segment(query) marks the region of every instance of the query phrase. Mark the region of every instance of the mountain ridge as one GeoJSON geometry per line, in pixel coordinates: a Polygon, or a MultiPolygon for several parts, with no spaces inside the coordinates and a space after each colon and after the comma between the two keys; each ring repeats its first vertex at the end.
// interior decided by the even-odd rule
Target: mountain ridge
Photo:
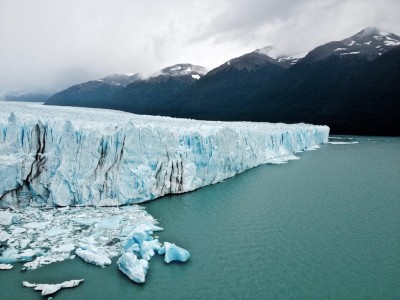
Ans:
{"type": "MultiPolygon", "coordinates": [[[[149,78],[136,81],[117,91],[106,101],[98,102],[96,107],[119,109],[135,113],[210,120],[237,121],[290,122],[306,122],[330,125],[333,133],[358,134],[400,135],[400,123],[394,120],[392,111],[400,113],[399,92],[396,86],[396,78],[400,78],[398,63],[400,59],[400,37],[392,33],[385,32],[374,27],[368,27],[352,36],[340,41],[333,41],[317,47],[303,57],[286,57],[270,55],[272,48],[268,46],[229,60],[208,72],[204,71],[198,78],[194,78],[189,64],[180,64],[165,68],[149,78]],[[362,103],[364,97],[369,104],[362,103]],[[177,77],[170,73],[177,72],[177,77]],[[179,73],[187,69],[185,74],[179,73]],[[379,113],[375,117],[373,111],[379,113]]],[[[88,101],[86,100],[77,106],[86,106],[88,101]]]]}

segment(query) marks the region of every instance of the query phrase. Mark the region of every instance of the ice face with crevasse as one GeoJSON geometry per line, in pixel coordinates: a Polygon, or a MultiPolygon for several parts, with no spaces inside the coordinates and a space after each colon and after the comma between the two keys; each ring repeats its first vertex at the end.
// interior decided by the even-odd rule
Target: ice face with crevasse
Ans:
{"type": "Polygon", "coordinates": [[[62,107],[53,107],[30,104],[0,102],[0,207],[14,207],[28,204],[44,206],[91,205],[112,205],[138,203],[153,199],[171,193],[181,193],[219,182],[258,165],[288,156],[328,141],[329,127],[304,124],[282,124],[235,122],[213,122],[138,115],[110,110],[62,107]]]}

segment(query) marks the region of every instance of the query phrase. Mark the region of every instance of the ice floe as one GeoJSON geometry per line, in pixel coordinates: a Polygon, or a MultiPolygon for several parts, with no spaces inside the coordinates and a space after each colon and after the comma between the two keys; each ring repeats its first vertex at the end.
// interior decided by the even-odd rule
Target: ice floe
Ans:
{"type": "Polygon", "coordinates": [[[26,281],[23,281],[23,286],[26,287],[30,288],[34,288],[34,290],[41,291],[41,295],[44,296],[50,295],[55,293],[61,289],[66,288],[71,288],[77,286],[82,283],[85,279],[81,279],[77,280],[71,280],[67,281],[57,284],[42,284],[30,283],[26,281]]]}
{"type": "Polygon", "coordinates": [[[9,270],[13,268],[13,265],[11,264],[0,264],[0,270],[9,270]]]}

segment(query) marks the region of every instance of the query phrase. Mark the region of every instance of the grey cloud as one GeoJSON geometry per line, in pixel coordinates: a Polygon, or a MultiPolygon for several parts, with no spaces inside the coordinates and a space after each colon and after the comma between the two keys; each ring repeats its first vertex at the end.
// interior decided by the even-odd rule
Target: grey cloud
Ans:
{"type": "Polygon", "coordinates": [[[121,0],[117,1],[95,0],[71,0],[67,1],[47,0],[0,0],[0,93],[12,90],[42,88],[57,90],[79,82],[97,78],[114,72],[131,73],[141,72],[148,74],[174,63],[189,62],[212,68],[231,58],[270,44],[283,54],[291,54],[310,50],[317,45],[347,37],[368,26],[377,26],[400,35],[400,1],[396,0],[288,0],[275,1],[267,0],[167,0],[121,0]]]}

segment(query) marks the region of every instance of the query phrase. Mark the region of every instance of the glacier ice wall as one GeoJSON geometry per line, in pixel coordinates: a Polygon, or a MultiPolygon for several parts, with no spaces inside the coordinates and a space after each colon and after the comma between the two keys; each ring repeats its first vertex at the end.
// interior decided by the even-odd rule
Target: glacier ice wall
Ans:
{"type": "Polygon", "coordinates": [[[80,205],[125,204],[144,202],[171,193],[182,193],[224,180],[248,169],[264,163],[271,159],[289,155],[328,141],[329,130],[328,126],[317,126],[305,124],[281,124],[234,122],[212,122],[137,115],[117,111],[79,108],[42,106],[35,104],[0,102],[0,207],[23,206],[27,204],[57,206],[80,205]]]}

